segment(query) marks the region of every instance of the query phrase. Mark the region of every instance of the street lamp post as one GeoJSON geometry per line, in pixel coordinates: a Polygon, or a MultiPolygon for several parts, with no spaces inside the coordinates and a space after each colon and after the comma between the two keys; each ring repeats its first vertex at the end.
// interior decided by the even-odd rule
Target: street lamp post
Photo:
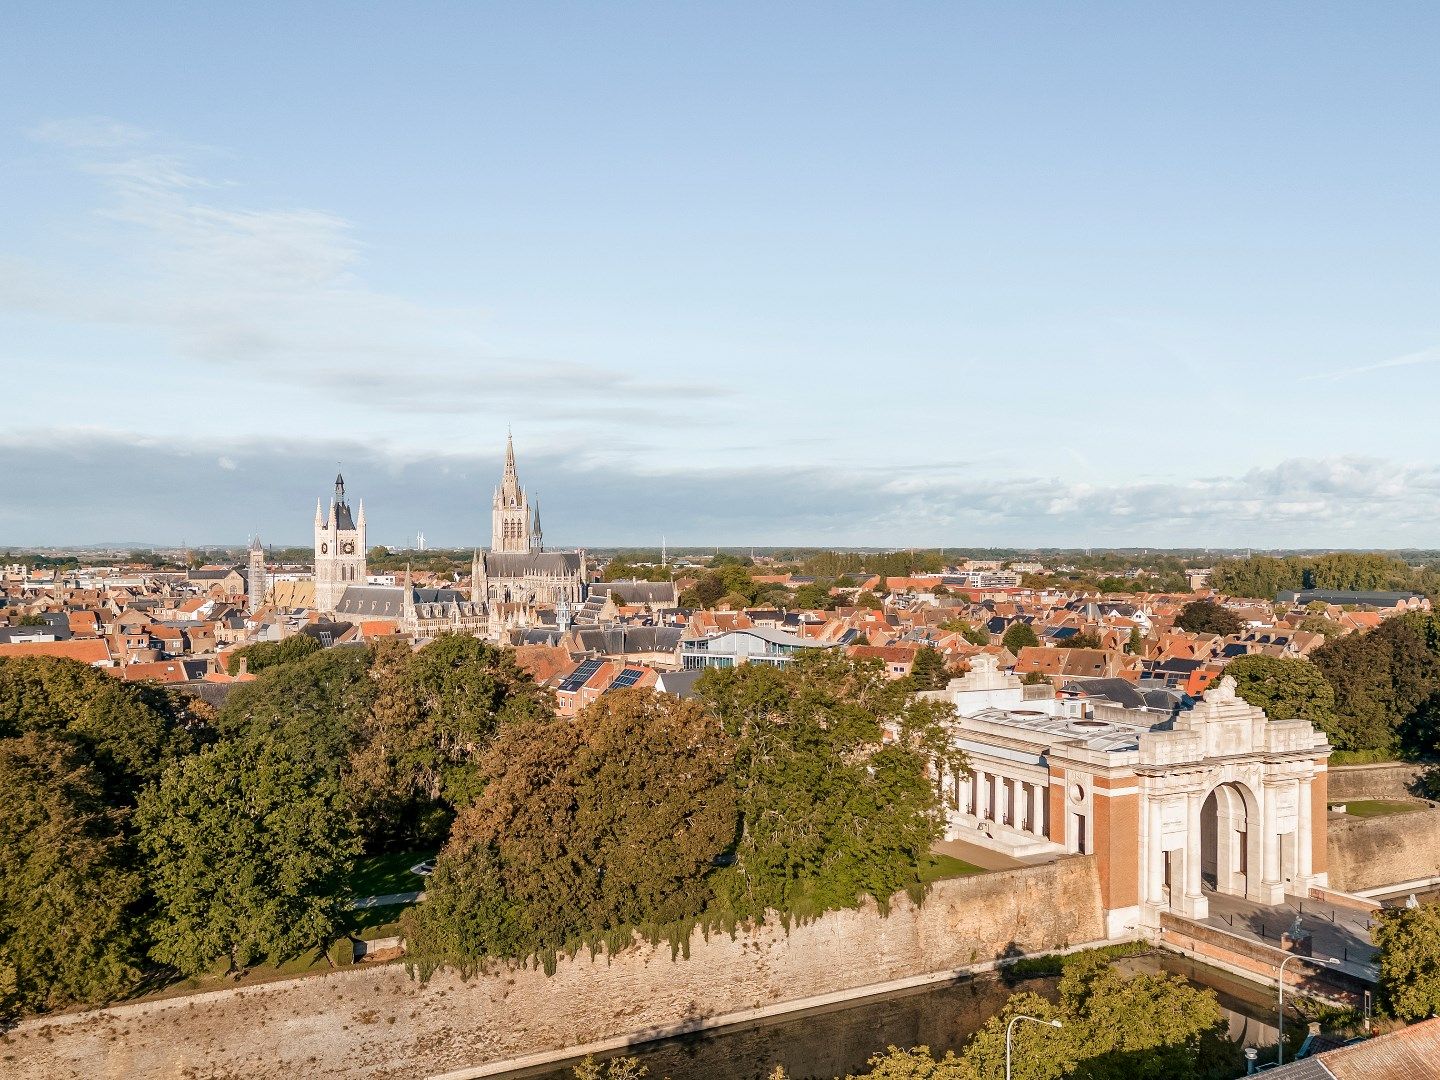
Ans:
{"type": "Polygon", "coordinates": [[[1336,958],[1312,957],[1297,953],[1287,957],[1281,962],[1279,972],[1277,1066],[1283,1064],[1284,1050],[1284,1024],[1283,1001],[1285,985],[1284,981],[1285,967],[1291,960],[1302,959],[1318,965],[1331,966],[1339,966],[1341,961],[1336,958]]]}
{"type": "Polygon", "coordinates": [[[1007,1023],[1005,1046],[1005,1080],[1011,1080],[1011,1053],[1012,1049],[1011,1042],[1014,1025],[1019,1021],[1023,1020],[1058,1029],[1064,1026],[1060,1020],[1054,1019],[1046,1021],[1024,1014],[1017,1014],[1007,1023]]]}

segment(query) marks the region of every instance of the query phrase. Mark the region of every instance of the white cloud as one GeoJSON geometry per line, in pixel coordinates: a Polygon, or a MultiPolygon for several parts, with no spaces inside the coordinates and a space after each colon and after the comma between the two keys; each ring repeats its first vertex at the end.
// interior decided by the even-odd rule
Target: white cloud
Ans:
{"type": "MultiPolygon", "coordinates": [[[[674,543],[1001,546],[1440,547],[1432,522],[1440,518],[1440,467],[1358,457],[1288,460],[1274,467],[1196,481],[1082,484],[1035,476],[991,480],[957,466],[922,483],[892,484],[886,469],[686,469],[672,465],[626,466],[609,454],[522,446],[521,477],[542,499],[548,534],[557,542],[578,544],[653,543],[663,531],[674,543]]],[[[500,447],[486,455],[400,452],[372,441],[257,440],[176,447],[155,438],[89,431],[56,430],[0,434],[0,473],[14,479],[0,508],[0,545],[118,540],[224,542],[258,531],[278,542],[303,541],[310,514],[339,460],[356,494],[364,497],[378,542],[399,542],[421,527],[436,544],[474,544],[488,535],[489,493],[500,471],[500,447]]]]}
{"type": "Polygon", "coordinates": [[[580,359],[503,356],[489,341],[487,314],[479,308],[442,308],[376,289],[365,278],[367,250],[354,223],[324,209],[247,207],[240,187],[207,175],[202,163],[215,152],[172,145],[118,121],[93,119],[49,122],[32,131],[32,137],[65,151],[76,168],[96,179],[102,195],[86,229],[89,270],[9,259],[0,265],[0,309],[156,334],[175,360],[244,371],[270,384],[325,391],[328,400],[372,411],[424,415],[433,412],[495,416],[509,409],[529,414],[541,400],[549,417],[581,416],[604,427],[634,423],[697,425],[715,417],[715,399],[729,396],[718,387],[639,378],[580,359]],[[645,402],[666,401],[664,409],[646,408],[645,402]]]}

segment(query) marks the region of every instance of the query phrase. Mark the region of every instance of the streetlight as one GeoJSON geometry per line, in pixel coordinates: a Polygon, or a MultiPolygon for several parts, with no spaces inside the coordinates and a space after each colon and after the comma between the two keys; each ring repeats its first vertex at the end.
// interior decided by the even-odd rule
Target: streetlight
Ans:
{"type": "Polygon", "coordinates": [[[1055,1019],[1046,1021],[1024,1014],[1018,1014],[1009,1021],[1006,1030],[1005,1053],[1005,1080],[1011,1080],[1011,1042],[1014,1025],[1019,1021],[1023,1020],[1032,1022],[1057,1029],[1063,1027],[1062,1021],[1055,1019]]]}
{"type": "Polygon", "coordinates": [[[1283,998],[1285,986],[1284,980],[1285,966],[1294,959],[1303,959],[1315,964],[1329,966],[1340,966],[1341,960],[1331,957],[1309,957],[1295,952],[1281,961],[1279,972],[1278,1013],[1279,1018],[1278,1029],[1277,1066],[1283,1064],[1284,1046],[1284,1027],[1283,998]]]}

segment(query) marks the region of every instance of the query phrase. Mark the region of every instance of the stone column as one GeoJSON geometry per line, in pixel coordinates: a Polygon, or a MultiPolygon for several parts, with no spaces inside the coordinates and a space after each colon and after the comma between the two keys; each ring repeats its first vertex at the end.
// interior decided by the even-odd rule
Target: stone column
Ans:
{"type": "Polygon", "coordinates": [[[1161,848],[1162,838],[1162,811],[1160,799],[1151,794],[1148,798],[1148,827],[1143,854],[1147,871],[1147,899],[1156,906],[1164,904],[1164,860],[1161,848]]]}
{"type": "Polygon", "coordinates": [[[1312,794],[1310,777],[1298,780],[1297,830],[1295,835],[1296,849],[1295,864],[1296,892],[1309,887],[1312,870],[1312,794]]]}
{"type": "Polygon", "coordinates": [[[1274,784],[1266,782],[1262,784],[1261,797],[1264,803],[1262,813],[1263,824],[1262,845],[1263,871],[1259,898],[1259,903],[1274,904],[1283,902],[1284,890],[1280,877],[1280,839],[1278,834],[1277,793],[1274,784]]]}
{"type": "Polygon", "coordinates": [[[1197,793],[1189,793],[1186,799],[1187,826],[1185,860],[1185,879],[1184,886],[1186,914],[1191,918],[1202,919],[1208,917],[1208,900],[1203,896],[1202,881],[1201,796],[1197,793]]]}

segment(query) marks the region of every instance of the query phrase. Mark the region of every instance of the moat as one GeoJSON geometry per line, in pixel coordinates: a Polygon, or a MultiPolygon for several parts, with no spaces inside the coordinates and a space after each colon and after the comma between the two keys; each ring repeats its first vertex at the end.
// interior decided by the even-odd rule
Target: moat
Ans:
{"type": "MultiPolygon", "coordinates": [[[[778,1018],[644,1044],[628,1051],[648,1068],[647,1080],[761,1080],[782,1064],[791,1080],[827,1080],[863,1071],[870,1055],[890,1045],[905,1047],[928,1045],[938,1056],[949,1049],[959,1050],[989,1017],[1000,1011],[1010,994],[1024,989],[1053,997],[1057,978],[1010,980],[989,974],[952,983],[891,994],[778,1018]]],[[[1117,962],[1134,970],[1180,974],[1193,984],[1214,989],[1229,1019],[1231,1038],[1241,1045],[1272,1046],[1276,1036],[1275,998],[1267,989],[1177,956],[1159,953],[1117,962]]],[[[572,1062],[504,1073],[505,1080],[573,1080],[572,1062]]]]}

